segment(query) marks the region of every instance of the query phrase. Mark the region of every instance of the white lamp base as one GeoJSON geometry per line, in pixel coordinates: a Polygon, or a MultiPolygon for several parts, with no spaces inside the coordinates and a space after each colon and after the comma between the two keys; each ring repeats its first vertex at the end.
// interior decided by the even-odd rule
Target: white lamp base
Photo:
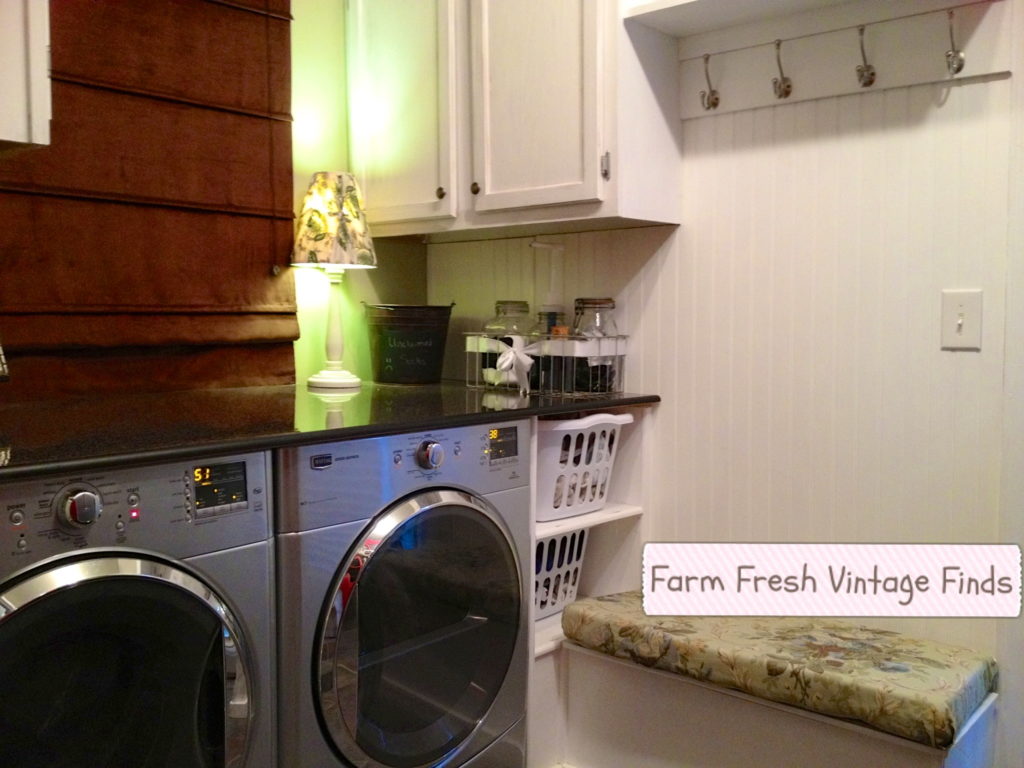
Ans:
{"type": "Polygon", "coordinates": [[[307,382],[309,388],[325,388],[329,389],[346,388],[357,388],[361,386],[361,379],[346,370],[335,370],[325,369],[310,377],[307,382]]]}
{"type": "Polygon", "coordinates": [[[329,283],[327,329],[325,341],[326,367],[308,379],[307,383],[310,388],[331,389],[348,389],[361,387],[361,379],[343,368],[343,340],[341,314],[342,293],[342,270],[327,271],[329,283]]]}

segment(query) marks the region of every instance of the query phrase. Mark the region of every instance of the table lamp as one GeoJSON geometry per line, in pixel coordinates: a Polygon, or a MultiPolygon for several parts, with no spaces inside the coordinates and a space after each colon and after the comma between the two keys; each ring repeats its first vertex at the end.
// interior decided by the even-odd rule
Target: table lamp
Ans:
{"type": "Polygon", "coordinates": [[[377,267],[375,252],[367,223],[361,194],[354,176],[346,172],[317,172],[313,176],[302,205],[291,263],[296,266],[322,268],[326,273],[330,282],[329,291],[326,342],[326,367],[308,379],[310,388],[353,388],[361,386],[360,379],[343,368],[343,340],[341,314],[343,272],[348,269],[368,269],[377,267]]]}

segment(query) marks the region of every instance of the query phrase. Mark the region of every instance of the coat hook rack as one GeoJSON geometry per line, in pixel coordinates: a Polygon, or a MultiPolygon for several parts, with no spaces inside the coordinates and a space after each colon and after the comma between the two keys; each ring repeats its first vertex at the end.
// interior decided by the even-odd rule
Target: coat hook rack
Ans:
{"type": "Polygon", "coordinates": [[[707,90],[700,90],[701,103],[705,111],[716,109],[719,105],[720,99],[718,91],[712,88],[709,75],[709,67],[708,65],[710,54],[705,53],[703,57],[705,79],[707,84],[707,90]]]}
{"type": "Polygon", "coordinates": [[[862,59],[862,64],[856,67],[856,72],[859,84],[863,87],[870,87],[875,83],[876,77],[876,69],[867,61],[864,44],[865,26],[861,24],[858,28],[860,51],[862,59]]]}
{"type": "Polygon", "coordinates": [[[782,41],[779,39],[775,39],[775,47],[776,59],[780,77],[772,78],[772,85],[776,98],[781,99],[787,98],[792,94],[793,86],[791,79],[784,74],[781,59],[781,49],[782,41]]]}
{"type": "Polygon", "coordinates": [[[964,67],[965,63],[965,53],[957,48],[954,33],[954,12],[951,8],[948,12],[948,18],[950,41],[951,49],[945,53],[947,66],[950,76],[954,76],[960,73],[964,67]]]}

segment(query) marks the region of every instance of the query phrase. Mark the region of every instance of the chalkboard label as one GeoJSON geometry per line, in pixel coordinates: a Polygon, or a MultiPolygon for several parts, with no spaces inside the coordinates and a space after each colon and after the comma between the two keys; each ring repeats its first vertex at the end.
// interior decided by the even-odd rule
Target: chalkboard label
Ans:
{"type": "Polygon", "coordinates": [[[375,373],[375,381],[383,383],[406,383],[410,384],[435,383],[440,380],[445,342],[446,328],[407,328],[371,326],[371,352],[375,373]]]}

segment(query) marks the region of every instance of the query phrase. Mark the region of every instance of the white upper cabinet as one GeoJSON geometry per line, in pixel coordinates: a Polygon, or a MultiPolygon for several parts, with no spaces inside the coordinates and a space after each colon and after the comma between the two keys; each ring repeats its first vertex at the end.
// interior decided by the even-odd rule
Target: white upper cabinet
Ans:
{"type": "Polygon", "coordinates": [[[600,174],[599,52],[602,35],[597,3],[592,0],[474,0],[471,6],[472,155],[474,211],[521,208],[559,203],[597,201],[601,199],[600,174]]]}
{"type": "Polygon", "coordinates": [[[49,126],[51,105],[49,67],[49,0],[3,0],[0,4],[0,118],[0,146],[10,143],[31,144],[49,144],[49,126]]]}
{"type": "Polygon", "coordinates": [[[350,0],[348,29],[350,157],[363,185],[374,236],[425,234],[436,240],[516,233],[600,228],[679,222],[680,153],[675,39],[639,25],[626,29],[616,0],[350,0]]]}
{"type": "Polygon", "coordinates": [[[351,163],[359,179],[370,223],[449,219],[456,215],[458,195],[454,180],[455,127],[454,99],[455,49],[453,45],[454,0],[349,0],[347,8],[347,64],[351,163]]]}

